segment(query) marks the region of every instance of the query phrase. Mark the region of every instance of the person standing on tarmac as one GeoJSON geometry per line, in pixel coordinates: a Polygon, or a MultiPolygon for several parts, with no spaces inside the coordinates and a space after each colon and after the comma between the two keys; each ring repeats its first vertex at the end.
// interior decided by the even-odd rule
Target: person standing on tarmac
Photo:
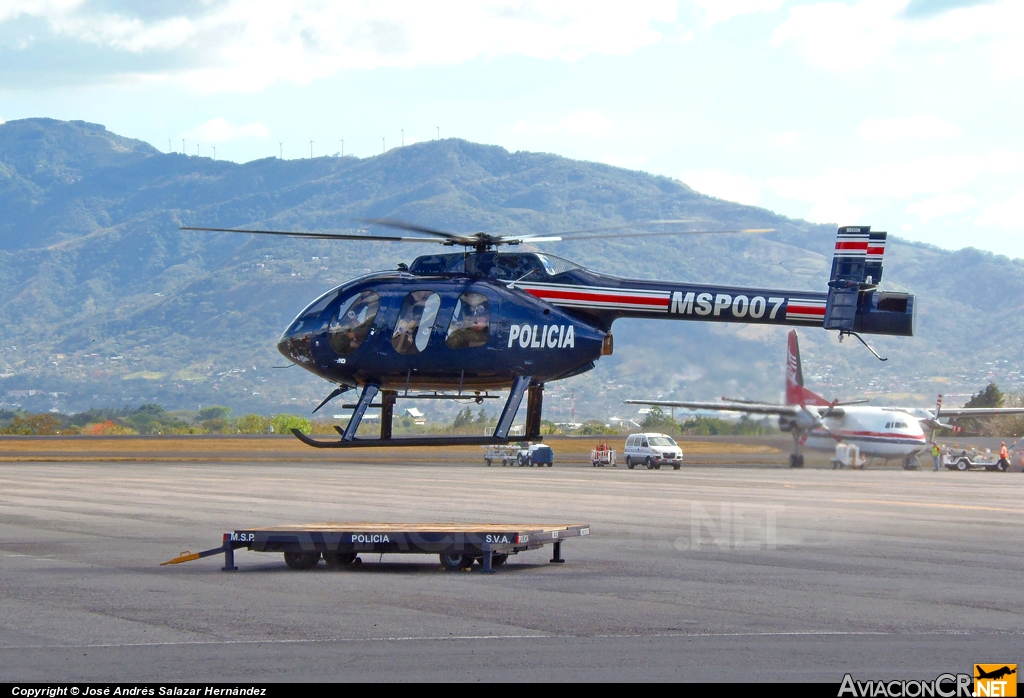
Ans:
{"type": "Polygon", "coordinates": [[[931,450],[934,463],[934,471],[940,471],[941,467],[941,448],[937,443],[933,441],[931,450]]]}
{"type": "Polygon", "coordinates": [[[1009,452],[1004,440],[1003,442],[1002,440],[1001,445],[999,452],[999,463],[1002,467],[1005,472],[1009,467],[1009,452]]]}

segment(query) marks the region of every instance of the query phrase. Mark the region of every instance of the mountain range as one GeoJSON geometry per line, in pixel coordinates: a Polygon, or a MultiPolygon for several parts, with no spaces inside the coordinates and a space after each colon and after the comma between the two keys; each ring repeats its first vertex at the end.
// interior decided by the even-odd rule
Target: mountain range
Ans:
{"type": "MultiPolygon", "coordinates": [[[[153,402],[182,410],[220,403],[240,411],[308,413],[331,387],[297,368],[283,369],[275,340],[294,315],[319,294],[353,276],[409,261],[423,250],[411,245],[311,240],[181,231],[180,226],[255,227],[290,230],[358,230],[357,218],[391,217],[458,232],[542,233],[653,219],[684,218],[706,229],[775,228],[771,234],[631,238],[543,244],[543,250],[604,272],[634,277],[824,291],[836,229],[703,195],[677,180],[601,164],[450,139],[418,143],[367,158],[264,159],[241,164],[159,151],[145,142],[120,136],[96,124],[39,118],[2,123],[0,135],[0,406],[67,411],[153,402]]],[[[882,288],[916,292],[919,311],[915,338],[871,338],[888,361],[880,364],[853,340],[841,345],[825,331],[801,330],[805,376],[814,390],[836,398],[870,397],[876,403],[929,404],[941,392],[960,402],[992,380],[1008,391],[1022,390],[1024,262],[968,248],[951,251],[890,236],[882,288]]],[[[590,373],[548,386],[545,416],[557,420],[632,416],[620,400],[633,397],[777,399],[782,389],[785,328],[625,320],[614,325],[615,352],[590,373]]],[[[846,221],[883,229],[886,221],[846,221]]],[[[456,408],[437,404],[439,416],[456,408]]]]}

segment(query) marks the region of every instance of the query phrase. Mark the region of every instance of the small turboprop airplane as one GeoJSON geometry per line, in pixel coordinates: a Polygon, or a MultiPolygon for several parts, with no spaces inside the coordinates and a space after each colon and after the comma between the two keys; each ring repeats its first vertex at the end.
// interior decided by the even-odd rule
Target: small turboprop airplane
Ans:
{"type": "Polygon", "coordinates": [[[933,433],[937,429],[956,429],[951,425],[939,421],[940,417],[975,416],[988,416],[1024,413],[1024,408],[941,408],[941,395],[936,408],[916,408],[869,406],[863,404],[866,400],[848,402],[828,401],[805,387],[796,329],[789,332],[785,389],[785,404],[760,403],[723,398],[721,402],[705,402],[645,400],[625,400],[630,404],[775,415],[779,418],[779,429],[792,434],[795,451],[789,456],[790,467],[804,467],[802,447],[832,452],[838,442],[856,445],[864,456],[881,458],[885,460],[902,459],[903,468],[915,468],[917,455],[927,449],[929,438],[924,431],[933,433]]]}

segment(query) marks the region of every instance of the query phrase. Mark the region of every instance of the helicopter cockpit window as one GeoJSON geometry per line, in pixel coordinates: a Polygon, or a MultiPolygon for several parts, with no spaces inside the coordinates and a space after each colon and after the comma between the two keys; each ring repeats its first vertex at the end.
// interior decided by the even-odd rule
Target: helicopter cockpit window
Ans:
{"type": "Polygon", "coordinates": [[[337,313],[333,315],[329,328],[329,344],[336,353],[343,356],[351,354],[360,346],[367,336],[372,326],[380,305],[380,299],[378,294],[372,291],[365,291],[343,301],[337,313]]]}
{"type": "Polygon", "coordinates": [[[468,292],[462,294],[457,302],[451,322],[449,326],[445,343],[449,348],[456,349],[484,346],[489,340],[490,305],[487,297],[479,293],[468,292]]]}
{"type": "Polygon", "coordinates": [[[547,273],[536,254],[522,253],[498,253],[490,252],[471,256],[468,260],[473,267],[467,271],[503,281],[536,280],[546,277],[547,273]]]}
{"type": "Polygon", "coordinates": [[[584,268],[579,265],[559,257],[545,254],[537,254],[536,256],[543,266],[548,275],[554,276],[565,272],[584,268]]]}
{"type": "Polygon", "coordinates": [[[415,259],[410,268],[411,273],[419,275],[461,274],[465,272],[465,254],[450,254],[424,255],[415,259]]]}
{"type": "Polygon", "coordinates": [[[402,354],[416,354],[426,349],[436,318],[440,305],[440,296],[432,291],[414,291],[407,296],[402,305],[392,338],[392,344],[397,351],[402,354]]]}

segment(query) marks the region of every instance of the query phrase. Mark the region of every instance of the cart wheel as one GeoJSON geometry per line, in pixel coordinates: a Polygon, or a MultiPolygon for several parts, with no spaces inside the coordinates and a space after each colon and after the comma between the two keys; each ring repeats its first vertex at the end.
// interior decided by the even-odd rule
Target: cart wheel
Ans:
{"type": "Polygon", "coordinates": [[[969,470],[970,464],[967,459],[960,459],[956,465],[957,470],[963,472],[969,470]]]}
{"type": "Polygon", "coordinates": [[[442,567],[447,571],[457,571],[469,567],[473,564],[474,560],[473,556],[460,553],[442,553],[439,556],[442,567]]]}
{"type": "Polygon", "coordinates": [[[645,461],[645,465],[648,470],[653,469],[653,463],[651,458],[647,457],[645,461]]]}
{"type": "Polygon", "coordinates": [[[547,464],[547,467],[553,467],[553,460],[547,464]]]}
{"type": "Polygon", "coordinates": [[[490,459],[485,459],[486,464],[489,468],[491,466],[492,462],[492,460],[490,459]]]}
{"type": "Polygon", "coordinates": [[[507,460],[503,458],[501,462],[502,467],[506,467],[507,465],[507,460]]]}
{"type": "Polygon", "coordinates": [[[634,464],[630,456],[627,456],[625,461],[628,469],[634,469],[634,464]]]}
{"type": "Polygon", "coordinates": [[[284,559],[287,566],[292,569],[299,570],[309,569],[317,565],[321,556],[319,552],[284,552],[284,559]]]}
{"type": "Polygon", "coordinates": [[[681,464],[674,464],[673,467],[674,470],[680,470],[681,468],[681,464]]]}
{"type": "Polygon", "coordinates": [[[354,564],[358,559],[356,553],[344,553],[336,552],[324,552],[322,556],[327,566],[333,569],[340,569],[354,564]]]}
{"type": "Polygon", "coordinates": [[[492,567],[499,567],[503,565],[507,562],[509,555],[508,553],[496,553],[492,555],[492,567]]]}

